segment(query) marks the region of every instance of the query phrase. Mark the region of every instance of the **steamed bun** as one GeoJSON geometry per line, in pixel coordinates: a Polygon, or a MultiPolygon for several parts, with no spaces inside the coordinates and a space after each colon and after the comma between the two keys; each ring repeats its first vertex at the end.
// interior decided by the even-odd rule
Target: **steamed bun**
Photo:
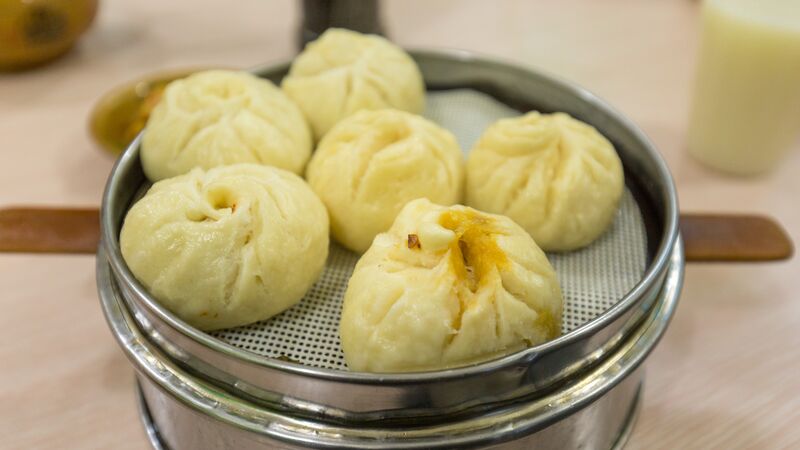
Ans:
{"type": "Polygon", "coordinates": [[[488,128],[480,138],[469,155],[467,165],[467,204],[478,209],[508,216],[524,228],[542,249],[549,251],[568,251],[588,245],[605,231],[613,221],[624,187],[623,166],[611,143],[592,127],[563,113],[545,114],[532,112],[519,117],[499,120],[488,128]]]}
{"type": "Polygon", "coordinates": [[[364,252],[377,234],[388,229],[403,206],[410,200],[425,197],[437,203],[452,204],[460,201],[463,181],[463,157],[455,138],[450,132],[419,116],[396,110],[361,111],[342,121],[327,134],[318,147],[308,167],[306,177],[313,190],[318,194],[328,209],[331,219],[332,234],[344,246],[356,252],[364,252]]]}
{"type": "Polygon", "coordinates": [[[127,213],[120,237],[122,255],[133,274],[161,304],[195,327],[206,330],[234,327],[269,318],[297,303],[318,277],[325,263],[328,250],[328,219],[324,206],[299,176],[283,170],[254,164],[239,164],[204,170],[197,168],[184,175],[157,182],[127,213]]]}
{"type": "Polygon", "coordinates": [[[348,368],[355,371],[390,372],[434,370],[477,362],[520,350],[557,337],[560,332],[562,297],[556,274],[542,251],[525,231],[506,217],[484,213],[464,206],[443,207],[420,198],[407,204],[388,232],[379,235],[359,261],[347,287],[340,326],[341,342],[348,368]]]}
{"type": "Polygon", "coordinates": [[[301,174],[312,150],[312,140],[309,128],[301,112],[282,91],[269,81],[244,72],[214,70],[194,74],[184,79],[174,81],[167,86],[160,101],[153,110],[146,124],[141,144],[141,160],[145,174],[152,182],[185,173],[195,167],[207,168],[238,163],[256,163],[274,166],[301,174]]]}
{"type": "Polygon", "coordinates": [[[292,63],[289,73],[282,82],[282,89],[298,104],[308,120],[317,139],[321,137],[340,120],[362,109],[392,108],[420,114],[424,108],[425,88],[421,73],[412,58],[401,49],[384,38],[374,35],[365,35],[342,29],[329,29],[317,40],[309,44],[292,63]]]}

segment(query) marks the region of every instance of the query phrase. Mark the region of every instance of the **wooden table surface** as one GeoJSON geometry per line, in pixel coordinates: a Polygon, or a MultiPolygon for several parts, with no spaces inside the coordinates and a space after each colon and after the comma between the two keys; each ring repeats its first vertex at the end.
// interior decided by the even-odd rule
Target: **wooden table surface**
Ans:
{"type": "MultiPolygon", "coordinates": [[[[697,34],[697,3],[689,0],[629,1],[408,1],[385,1],[385,20],[392,39],[408,47],[456,47],[485,53],[543,69],[574,81],[602,96],[641,126],[657,144],[674,173],[683,211],[744,211],[766,213],[781,220],[795,242],[800,241],[800,152],[794,151],[777,171],[764,178],[746,179],[726,177],[703,168],[685,154],[684,140],[697,34]]],[[[299,1],[238,0],[235,4],[221,1],[105,0],[93,29],[72,53],[52,64],[29,72],[0,75],[0,205],[97,205],[113,159],[97,149],[86,132],[87,115],[98,96],[121,82],[160,69],[208,65],[243,67],[290,58],[294,54],[299,1]]],[[[800,275],[797,259],[785,263],[689,265],[680,307],[666,337],[649,360],[644,406],[629,447],[633,449],[800,449],[800,275]]],[[[0,447],[14,449],[50,448],[145,449],[147,444],[134,405],[132,370],[107,329],[95,293],[93,256],[0,255],[0,447]]]]}

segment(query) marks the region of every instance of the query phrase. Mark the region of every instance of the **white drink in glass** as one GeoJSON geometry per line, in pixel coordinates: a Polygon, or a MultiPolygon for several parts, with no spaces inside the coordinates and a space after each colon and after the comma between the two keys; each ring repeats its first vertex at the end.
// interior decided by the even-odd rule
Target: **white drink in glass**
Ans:
{"type": "Polygon", "coordinates": [[[690,154],[708,165],[727,172],[742,174],[752,174],[766,171],[776,166],[783,154],[797,143],[800,136],[800,0],[705,0],[702,9],[702,40],[698,62],[697,75],[687,141],[690,154]]]}

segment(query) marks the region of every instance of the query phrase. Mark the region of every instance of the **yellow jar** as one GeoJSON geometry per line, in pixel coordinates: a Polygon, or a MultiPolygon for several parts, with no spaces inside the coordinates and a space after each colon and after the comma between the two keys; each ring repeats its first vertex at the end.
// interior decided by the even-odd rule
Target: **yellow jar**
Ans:
{"type": "Polygon", "coordinates": [[[53,59],[69,50],[78,38],[89,26],[95,17],[98,1],[94,0],[0,0],[0,70],[11,70],[27,68],[53,59]]]}

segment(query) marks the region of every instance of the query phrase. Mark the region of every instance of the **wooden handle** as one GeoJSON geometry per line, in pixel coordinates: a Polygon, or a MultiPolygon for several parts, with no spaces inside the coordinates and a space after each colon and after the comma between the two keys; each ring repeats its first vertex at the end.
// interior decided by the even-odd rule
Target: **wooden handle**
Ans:
{"type": "Polygon", "coordinates": [[[0,209],[0,252],[53,253],[76,253],[91,254],[96,252],[100,236],[99,217],[99,210],[90,208],[83,209],[69,208],[37,208],[22,207],[16,208],[0,209]]]}
{"type": "Polygon", "coordinates": [[[770,218],[764,216],[721,214],[680,214],[680,227],[685,249],[686,260],[690,262],[752,262],[781,260],[790,258],[793,253],[793,245],[790,238],[779,224],[770,218]]]}
{"type": "MultiPolygon", "coordinates": [[[[683,214],[680,218],[680,227],[684,242],[687,261],[766,261],[786,259],[792,256],[793,250],[792,242],[780,225],[771,219],[763,216],[736,215],[683,214]]],[[[99,240],[99,213],[98,209],[52,208],[20,208],[0,209],[0,252],[57,253],[95,253],[99,240]]]]}

